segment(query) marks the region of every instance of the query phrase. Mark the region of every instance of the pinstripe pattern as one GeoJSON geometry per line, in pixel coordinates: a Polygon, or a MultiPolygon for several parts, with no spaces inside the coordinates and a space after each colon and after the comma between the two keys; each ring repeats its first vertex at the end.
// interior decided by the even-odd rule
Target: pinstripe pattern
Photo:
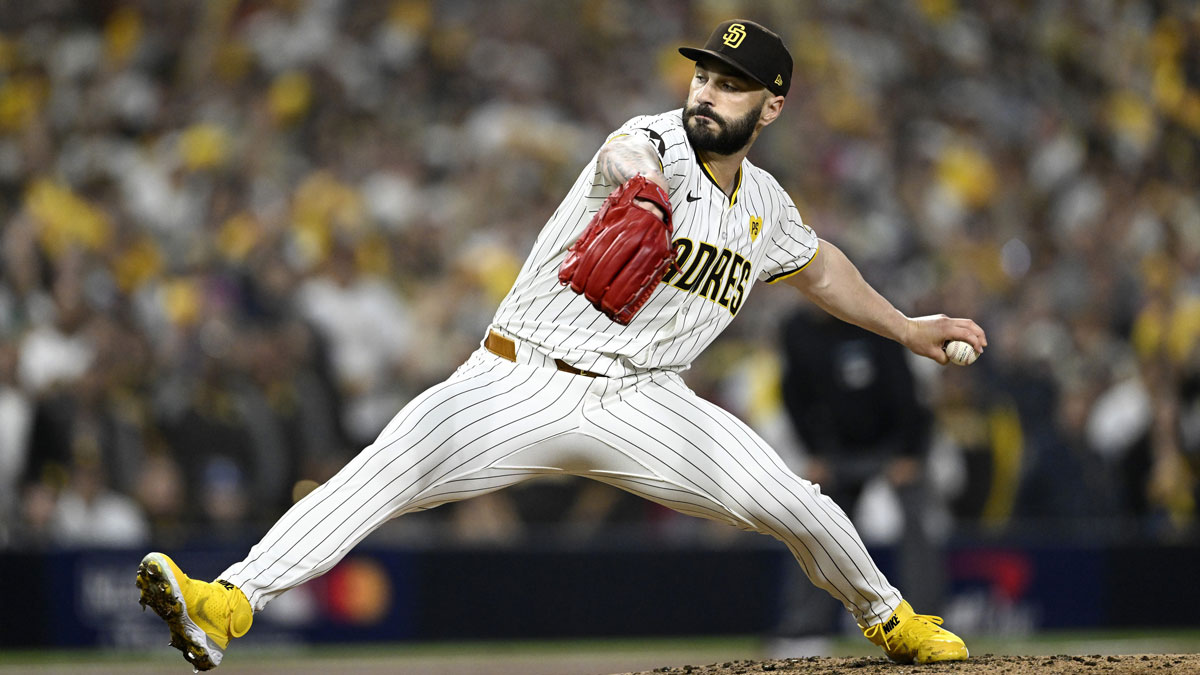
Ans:
{"type": "Polygon", "coordinates": [[[399,515],[490,492],[547,472],[581,475],[613,485],[684,513],[771,535],[786,544],[813,582],[840,600],[863,625],[880,623],[902,600],[874,564],[846,515],[814,485],[791,473],[773,450],[739,419],[690,392],[678,375],[734,318],[755,280],[776,281],[801,269],[817,253],[817,236],[804,224],[789,197],[769,175],[744,161],[735,198],[727,198],[711,179],[687,143],[678,111],[632,119],[613,135],[641,134],[657,144],[669,183],[681,272],[671,272],[627,328],[611,322],[582,298],[557,283],[557,270],[568,248],[612,189],[597,176],[595,159],[586,167],[539,237],[512,290],[498,309],[492,329],[515,340],[516,362],[507,361],[481,348],[447,380],[420,395],[401,410],[375,441],[329,481],[292,507],[242,561],[221,576],[239,586],[258,610],[281,592],[322,574],[379,525],[399,515]],[[608,377],[579,377],[555,369],[555,358],[608,377]]]}

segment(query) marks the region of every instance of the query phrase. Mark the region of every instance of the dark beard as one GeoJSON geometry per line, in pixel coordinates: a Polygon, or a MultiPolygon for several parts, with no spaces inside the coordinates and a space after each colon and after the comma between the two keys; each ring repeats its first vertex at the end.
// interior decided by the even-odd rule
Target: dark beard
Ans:
{"type": "Polygon", "coordinates": [[[758,109],[753,109],[740,119],[730,122],[713,111],[709,106],[694,106],[683,110],[683,122],[688,140],[695,149],[720,155],[732,155],[745,147],[753,135],[760,113],[758,109]],[[720,130],[715,132],[699,123],[694,125],[689,122],[696,114],[701,114],[715,122],[720,130]]]}

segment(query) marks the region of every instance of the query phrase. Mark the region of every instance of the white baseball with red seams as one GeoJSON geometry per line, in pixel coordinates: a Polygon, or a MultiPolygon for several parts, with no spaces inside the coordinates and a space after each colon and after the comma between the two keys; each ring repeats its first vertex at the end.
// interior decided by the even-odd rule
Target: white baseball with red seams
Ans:
{"type": "Polygon", "coordinates": [[[679,269],[670,271],[629,326],[617,325],[559,282],[556,274],[568,248],[615,186],[603,181],[594,157],[543,229],[514,286],[497,311],[490,330],[514,343],[512,361],[481,347],[449,379],[421,394],[400,411],[374,442],[330,480],[292,507],[249,553],[220,576],[241,588],[257,611],[281,593],[327,571],[368,534],[392,517],[491,492],[543,474],[573,474],[604,482],[683,512],[771,535],[786,544],[812,581],[842,601],[863,626],[885,621],[902,598],[875,565],[845,513],[816,486],[788,470],[775,452],[740,419],[691,392],[679,376],[730,322],[743,305],[756,280],[775,282],[802,269],[817,254],[818,239],[772,176],[743,160],[737,189],[727,197],[698,158],[686,136],[679,110],[631,119],[609,138],[639,135],[657,148],[671,198],[679,269]],[[556,360],[599,376],[571,374],[556,367],[556,360]]]}
{"type": "Polygon", "coordinates": [[[955,364],[965,366],[974,363],[978,355],[973,346],[966,342],[957,340],[951,340],[945,345],[944,350],[951,362],[955,364]]]}

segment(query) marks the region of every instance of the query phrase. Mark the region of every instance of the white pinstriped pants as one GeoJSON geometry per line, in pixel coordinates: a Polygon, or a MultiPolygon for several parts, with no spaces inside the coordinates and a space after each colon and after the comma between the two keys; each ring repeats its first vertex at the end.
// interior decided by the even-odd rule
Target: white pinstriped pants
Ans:
{"type": "Polygon", "coordinates": [[[331,479],[294,505],[246,556],[219,576],[242,588],[256,612],[281,593],[328,571],[362,539],[392,517],[504,488],[545,473],[567,473],[602,481],[682,512],[771,535],[787,545],[812,582],[840,600],[863,626],[884,621],[901,601],[900,593],[880,573],[844,512],[816,486],[792,473],[771,448],[734,415],[696,396],[674,372],[653,371],[617,378],[593,378],[561,372],[542,354],[519,342],[516,364],[480,348],[446,381],[431,388],[406,405],[375,440],[331,479]]]}

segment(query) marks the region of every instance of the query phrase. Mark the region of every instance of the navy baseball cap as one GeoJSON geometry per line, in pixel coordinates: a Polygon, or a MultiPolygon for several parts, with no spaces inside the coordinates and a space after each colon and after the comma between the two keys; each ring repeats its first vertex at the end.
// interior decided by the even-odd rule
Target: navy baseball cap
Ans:
{"type": "Polygon", "coordinates": [[[790,86],[793,64],[792,58],[779,35],[751,20],[737,19],[718,24],[703,48],[681,47],[678,52],[695,62],[709,56],[731,67],[763,86],[775,95],[786,96],[790,86]]]}

